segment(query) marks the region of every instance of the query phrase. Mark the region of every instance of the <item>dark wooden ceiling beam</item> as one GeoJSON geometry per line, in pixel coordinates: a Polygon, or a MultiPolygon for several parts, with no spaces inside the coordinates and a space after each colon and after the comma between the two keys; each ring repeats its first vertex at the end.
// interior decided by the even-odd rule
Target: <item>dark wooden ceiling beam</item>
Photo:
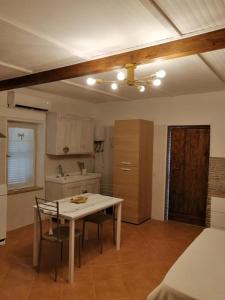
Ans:
{"type": "Polygon", "coordinates": [[[130,63],[143,64],[152,62],[158,59],[168,59],[182,57],[201,53],[225,48],[225,28],[222,29],[189,37],[152,46],[115,55],[97,59],[68,66],[50,70],[23,76],[0,81],[0,91],[13,89],[52,82],[62,80],[109,71],[114,69],[123,68],[125,64],[130,63]]]}

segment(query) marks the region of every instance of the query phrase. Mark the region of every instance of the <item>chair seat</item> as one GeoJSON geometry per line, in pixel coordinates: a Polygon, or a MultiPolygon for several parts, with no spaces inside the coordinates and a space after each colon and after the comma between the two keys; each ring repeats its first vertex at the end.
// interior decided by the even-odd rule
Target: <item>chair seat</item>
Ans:
{"type": "Polygon", "coordinates": [[[97,224],[100,224],[108,220],[112,220],[113,216],[111,215],[104,214],[103,212],[98,212],[100,213],[96,213],[88,216],[84,218],[85,223],[86,222],[89,222],[97,224]]]}
{"type": "MultiPolygon", "coordinates": [[[[38,254],[38,264],[37,271],[40,272],[41,261],[42,251],[42,247],[43,241],[47,241],[55,243],[56,252],[55,259],[55,282],[57,279],[58,274],[59,254],[59,249],[62,263],[63,251],[63,242],[69,239],[70,229],[68,225],[62,225],[59,213],[59,201],[47,201],[46,199],[35,197],[37,208],[39,225],[40,227],[40,238],[38,254]]],[[[79,268],[81,264],[81,242],[82,232],[79,230],[75,230],[73,233],[78,242],[78,263],[79,268]]]]}
{"type": "MultiPolygon", "coordinates": [[[[49,234],[49,232],[47,232],[43,235],[44,239],[52,241],[61,242],[62,242],[69,239],[69,227],[67,226],[60,226],[59,229],[59,237],[58,239],[57,232],[57,228],[54,228],[53,230],[53,234],[49,234]]],[[[77,237],[81,236],[81,231],[76,229],[75,232],[75,237],[77,237]]]]}

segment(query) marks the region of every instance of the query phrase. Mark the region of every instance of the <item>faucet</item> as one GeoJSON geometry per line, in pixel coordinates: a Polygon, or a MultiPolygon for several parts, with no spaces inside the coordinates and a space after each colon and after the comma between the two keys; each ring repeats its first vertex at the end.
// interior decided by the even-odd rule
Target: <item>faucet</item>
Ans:
{"type": "Polygon", "coordinates": [[[82,174],[82,170],[85,168],[84,163],[85,162],[82,162],[78,161],[77,163],[80,170],[81,175],[82,174]]]}
{"type": "Polygon", "coordinates": [[[65,173],[63,172],[63,168],[61,164],[59,164],[58,167],[59,175],[60,173],[61,177],[64,177],[65,173]]]}

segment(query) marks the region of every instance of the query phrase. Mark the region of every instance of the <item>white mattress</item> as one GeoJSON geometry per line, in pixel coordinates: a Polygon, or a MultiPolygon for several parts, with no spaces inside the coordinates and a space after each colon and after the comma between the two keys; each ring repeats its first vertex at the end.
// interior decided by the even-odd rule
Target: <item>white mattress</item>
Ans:
{"type": "Polygon", "coordinates": [[[204,230],[193,242],[178,259],[168,272],[161,284],[151,293],[148,295],[147,300],[189,300],[193,299],[210,300],[225,300],[225,231],[222,230],[209,228],[204,230]]]}

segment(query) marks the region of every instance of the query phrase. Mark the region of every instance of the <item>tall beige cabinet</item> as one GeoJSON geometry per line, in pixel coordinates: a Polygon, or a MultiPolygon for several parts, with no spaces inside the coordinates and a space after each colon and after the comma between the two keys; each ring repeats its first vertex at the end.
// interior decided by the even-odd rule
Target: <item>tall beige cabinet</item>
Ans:
{"type": "Polygon", "coordinates": [[[113,183],[114,195],[124,199],[122,207],[122,220],[131,223],[138,224],[150,218],[151,214],[152,181],[153,142],[153,128],[154,130],[153,122],[144,120],[135,120],[121,120],[115,121],[114,136],[113,174],[113,183]]]}

